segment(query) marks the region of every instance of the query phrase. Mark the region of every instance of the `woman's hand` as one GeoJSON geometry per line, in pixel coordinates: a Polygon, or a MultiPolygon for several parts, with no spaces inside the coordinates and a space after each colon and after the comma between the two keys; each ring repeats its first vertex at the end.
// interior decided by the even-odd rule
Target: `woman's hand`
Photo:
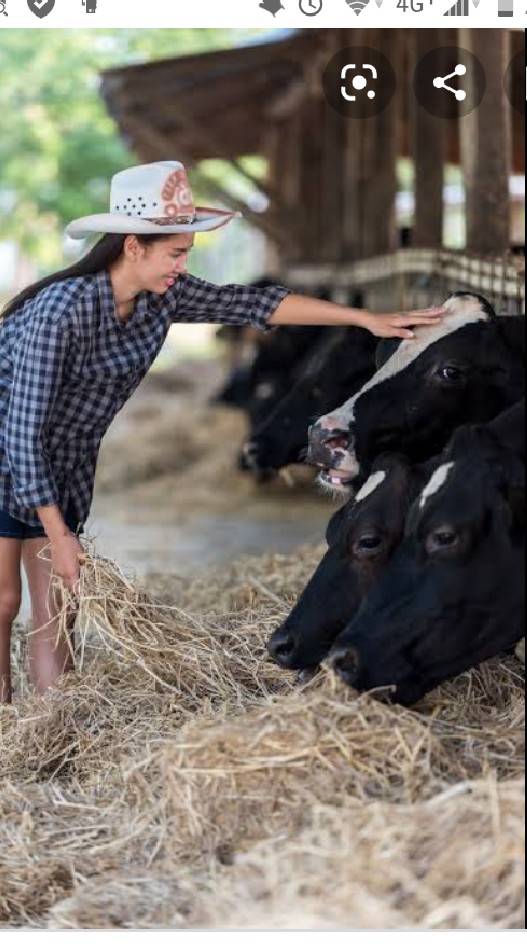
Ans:
{"type": "Polygon", "coordinates": [[[388,314],[363,311],[359,323],[377,337],[410,339],[415,338],[415,333],[407,327],[420,326],[432,326],[440,324],[443,316],[446,311],[444,307],[435,307],[430,309],[388,314]]]}
{"type": "Polygon", "coordinates": [[[84,559],[84,550],[77,536],[69,532],[58,538],[51,541],[51,550],[53,571],[62,579],[66,587],[72,593],[76,593],[75,588],[80,578],[80,571],[81,565],[84,559]]]}

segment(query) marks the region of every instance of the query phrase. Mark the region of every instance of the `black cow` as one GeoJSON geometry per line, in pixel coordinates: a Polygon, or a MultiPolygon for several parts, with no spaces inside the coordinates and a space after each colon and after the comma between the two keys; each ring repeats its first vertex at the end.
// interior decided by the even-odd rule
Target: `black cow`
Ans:
{"type": "Polygon", "coordinates": [[[269,640],[267,647],[272,657],[282,666],[289,669],[313,669],[325,658],[337,636],[342,633],[357,611],[363,598],[378,578],[384,566],[402,537],[406,514],[411,503],[426,482],[428,469],[424,466],[410,467],[402,456],[384,455],[376,460],[372,474],[356,497],[335,513],[329,523],[326,535],[328,550],[289,616],[269,640]]]}
{"type": "Polygon", "coordinates": [[[360,329],[346,328],[327,329],[292,367],[287,377],[277,375],[274,381],[259,385],[247,409],[250,422],[250,432],[243,453],[247,466],[256,472],[275,471],[303,460],[307,446],[308,428],[317,417],[349,393],[360,388],[372,375],[375,369],[375,353],[377,342],[371,334],[360,329]]]}
{"type": "Polygon", "coordinates": [[[525,402],[521,402],[487,426],[463,426],[456,432],[427,485],[408,513],[404,538],[348,628],[338,638],[328,659],[344,680],[360,689],[394,685],[394,699],[410,706],[434,686],[480,662],[513,647],[524,634],[525,610],[525,483],[524,450],[525,402]]]}
{"type": "Polygon", "coordinates": [[[239,365],[233,369],[224,386],[212,400],[216,403],[246,411],[259,392],[275,392],[280,385],[286,391],[290,375],[296,365],[318,342],[324,332],[324,327],[300,327],[280,326],[267,336],[260,333],[254,357],[248,365],[239,365]]]}
{"type": "MultiPolygon", "coordinates": [[[[217,338],[228,343],[235,354],[230,373],[222,388],[212,397],[211,404],[220,405],[243,410],[247,409],[252,399],[257,397],[256,393],[258,388],[262,391],[275,388],[281,378],[285,383],[294,366],[321,337],[324,332],[322,327],[296,327],[292,326],[278,327],[270,335],[262,334],[253,327],[224,325],[215,332],[217,338]],[[247,358],[247,340],[253,341],[254,350],[251,358],[247,358]]],[[[268,276],[264,276],[252,282],[250,286],[263,289],[275,286],[278,281],[268,276]]],[[[313,295],[322,300],[331,300],[331,289],[326,286],[318,286],[313,295]]]]}
{"type": "Polygon", "coordinates": [[[366,385],[342,406],[319,420],[311,432],[308,462],[322,468],[321,480],[336,490],[355,488],[368,476],[373,459],[382,451],[400,451],[415,464],[440,452],[456,427],[467,422],[487,422],[523,396],[525,376],[525,344],[524,321],[518,317],[497,317],[485,299],[473,294],[458,293],[446,302],[447,316],[435,327],[417,327],[415,340],[390,342],[385,347],[386,360],[366,385]]]}

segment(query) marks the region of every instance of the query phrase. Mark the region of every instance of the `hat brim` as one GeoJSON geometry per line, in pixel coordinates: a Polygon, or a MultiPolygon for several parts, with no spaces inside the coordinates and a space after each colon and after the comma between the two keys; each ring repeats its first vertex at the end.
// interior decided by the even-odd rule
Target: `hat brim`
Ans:
{"type": "Polygon", "coordinates": [[[226,225],[234,218],[243,216],[238,212],[229,212],[216,209],[202,208],[197,208],[194,222],[190,224],[158,225],[146,219],[124,215],[107,213],[88,216],[74,220],[67,225],[65,232],[71,239],[83,239],[94,233],[130,234],[157,234],[161,235],[205,232],[214,230],[226,225]]]}

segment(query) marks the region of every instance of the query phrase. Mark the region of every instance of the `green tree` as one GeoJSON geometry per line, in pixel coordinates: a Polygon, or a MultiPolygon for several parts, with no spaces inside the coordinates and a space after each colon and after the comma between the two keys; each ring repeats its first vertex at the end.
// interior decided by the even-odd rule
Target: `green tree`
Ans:
{"type": "Polygon", "coordinates": [[[98,91],[100,72],[108,68],[235,45],[257,31],[208,29],[18,30],[2,31],[0,42],[0,239],[15,239],[23,250],[44,270],[57,266],[62,258],[62,229],[69,219],[106,210],[109,178],[118,170],[138,160],[123,143],[98,91]]]}

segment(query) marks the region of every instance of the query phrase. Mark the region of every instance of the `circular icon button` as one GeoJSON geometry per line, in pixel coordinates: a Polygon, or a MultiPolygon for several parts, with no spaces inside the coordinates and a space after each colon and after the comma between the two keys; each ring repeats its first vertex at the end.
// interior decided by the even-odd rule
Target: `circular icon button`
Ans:
{"type": "Polygon", "coordinates": [[[522,50],[515,55],[509,64],[504,79],[504,89],[508,99],[514,109],[523,116],[525,115],[526,91],[525,50],[522,50]]]}
{"type": "Polygon", "coordinates": [[[351,118],[367,119],[379,114],[387,107],[393,97],[396,87],[396,78],[394,70],[385,56],[375,49],[363,46],[345,48],[335,54],[328,63],[322,75],[322,84],[325,97],[332,108],[344,117],[351,118]]]}
{"type": "Polygon", "coordinates": [[[431,114],[439,118],[450,120],[467,115],[480,105],[486,90],[486,78],[484,70],[480,62],[471,52],[460,47],[442,47],[430,51],[421,59],[416,68],[413,82],[414,92],[419,104],[431,114]]]}

